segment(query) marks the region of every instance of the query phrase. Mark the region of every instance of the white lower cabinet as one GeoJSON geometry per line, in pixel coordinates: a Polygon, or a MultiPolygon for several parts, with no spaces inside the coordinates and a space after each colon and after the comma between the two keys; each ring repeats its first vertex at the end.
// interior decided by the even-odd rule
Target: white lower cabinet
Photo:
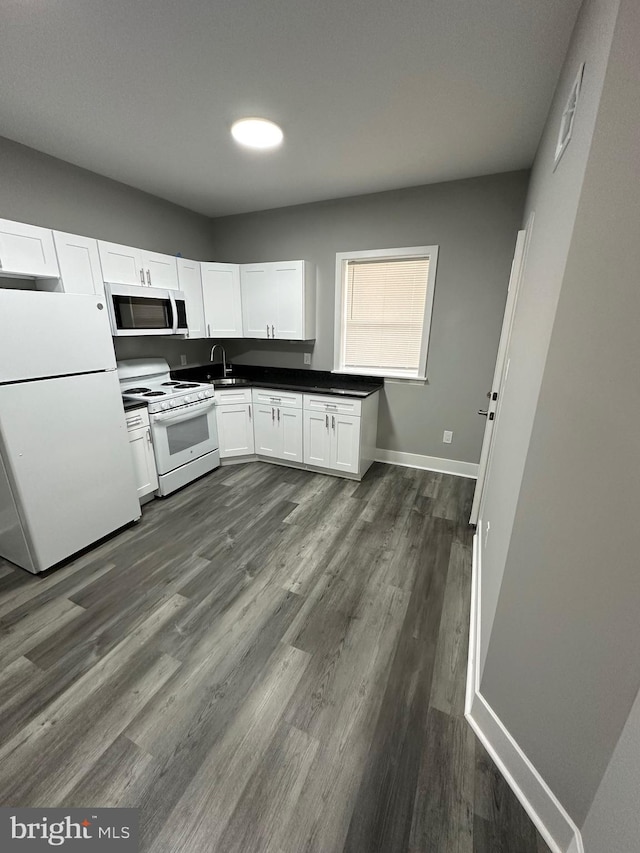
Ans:
{"type": "Polygon", "coordinates": [[[291,462],[303,463],[302,395],[302,394],[265,389],[253,389],[255,454],[291,462]]]}
{"type": "Polygon", "coordinates": [[[304,394],[304,464],[338,473],[362,477],[374,460],[377,432],[378,392],[363,399],[310,395],[304,394]]]}
{"type": "Polygon", "coordinates": [[[150,428],[148,410],[141,408],[126,413],[127,428],[138,498],[142,502],[151,498],[158,487],[158,480],[150,428]]]}
{"type": "Polygon", "coordinates": [[[251,455],[255,453],[254,434],[254,421],[253,406],[250,389],[223,389],[215,391],[216,405],[216,413],[220,455],[221,459],[251,455]]]}

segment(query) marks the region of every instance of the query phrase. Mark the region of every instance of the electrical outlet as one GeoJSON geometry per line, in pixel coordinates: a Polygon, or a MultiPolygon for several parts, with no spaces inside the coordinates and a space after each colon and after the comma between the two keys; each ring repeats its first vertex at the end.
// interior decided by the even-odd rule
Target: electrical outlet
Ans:
{"type": "Polygon", "coordinates": [[[181,354],[180,357],[180,362],[182,366],[186,365],[187,363],[187,358],[186,354],[181,354]]]}
{"type": "Polygon", "coordinates": [[[449,430],[445,430],[443,434],[443,443],[451,444],[452,442],[453,436],[453,432],[449,430]]]}
{"type": "Polygon", "coordinates": [[[311,353],[305,352],[304,355],[304,364],[306,365],[310,365],[311,363],[311,353]]]}

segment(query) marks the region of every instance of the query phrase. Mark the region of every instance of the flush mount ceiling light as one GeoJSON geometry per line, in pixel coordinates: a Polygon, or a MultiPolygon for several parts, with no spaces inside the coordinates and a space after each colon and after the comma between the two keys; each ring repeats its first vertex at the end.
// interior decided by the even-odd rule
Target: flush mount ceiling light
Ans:
{"type": "Polygon", "coordinates": [[[231,127],[232,136],[241,145],[252,148],[262,150],[277,147],[283,141],[283,133],[280,127],[270,120],[252,117],[238,120],[231,127]]]}

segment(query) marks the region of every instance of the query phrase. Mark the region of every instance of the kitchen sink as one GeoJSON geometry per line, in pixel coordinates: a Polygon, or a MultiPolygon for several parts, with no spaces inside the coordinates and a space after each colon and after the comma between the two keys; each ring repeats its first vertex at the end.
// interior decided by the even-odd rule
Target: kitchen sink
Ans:
{"type": "Polygon", "coordinates": [[[229,386],[246,385],[250,384],[248,380],[240,377],[234,378],[220,378],[211,380],[214,386],[229,386]]]}

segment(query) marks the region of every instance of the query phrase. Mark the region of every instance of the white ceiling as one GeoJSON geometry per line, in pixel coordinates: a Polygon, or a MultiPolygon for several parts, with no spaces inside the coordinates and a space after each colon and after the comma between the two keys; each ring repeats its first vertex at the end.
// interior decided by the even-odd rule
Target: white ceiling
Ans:
{"type": "Polygon", "coordinates": [[[172,0],[0,0],[0,135],[209,215],[223,215],[517,169],[531,165],[580,0],[172,0]],[[244,115],[262,115],[282,124],[286,143],[276,153],[251,153],[237,148],[228,133],[231,122],[244,115]]]}

